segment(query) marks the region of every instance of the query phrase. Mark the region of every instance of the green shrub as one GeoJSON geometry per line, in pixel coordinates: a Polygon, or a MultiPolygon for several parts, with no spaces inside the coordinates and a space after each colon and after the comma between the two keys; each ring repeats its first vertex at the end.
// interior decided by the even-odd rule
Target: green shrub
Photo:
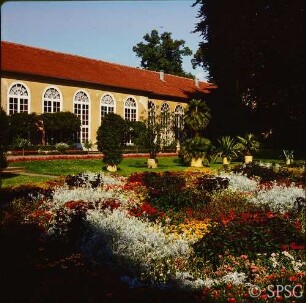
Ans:
{"type": "Polygon", "coordinates": [[[199,137],[193,137],[195,138],[185,140],[181,145],[181,149],[179,153],[179,157],[181,161],[187,165],[190,165],[192,158],[203,158],[203,159],[209,154],[212,147],[210,140],[205,138],[199,137]]]}
{"type": "Polygon", "coordinates": [[[64,154],[67,150],[69,147],[69,145],[65,143],[61,142],[59,144],[58,142],[55,146],[56,150],[60,152],[62,154],[64,154]]]}
{"type": "Polygon", "coordinates": [[[128,128],[126,123],[121,116],[113,113],[109,113],[103,120],[102,123],[97,132],[97,140],[98,150],[104,154],[103,162],[107,165],[112,165],[110,166],[118,165],[122,160],[123,151],[124,149],[128,131],[128,128]]]}

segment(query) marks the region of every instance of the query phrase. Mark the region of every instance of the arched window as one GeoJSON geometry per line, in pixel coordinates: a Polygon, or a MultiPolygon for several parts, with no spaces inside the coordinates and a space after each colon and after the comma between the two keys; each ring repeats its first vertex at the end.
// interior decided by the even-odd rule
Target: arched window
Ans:
{"type": "Polygon", "coordinates": [[[21,113],[26,112],[24,113],[29,113],[29,107],[30,97],[28,89],[24,85],[20,83],[15,83],[10,89],[8,95],[8,111],[9,115],[11,115],[17,113],[21,113]]]}
{"type": "Polygon", "coordinates": [[[109,95],[104,95],[101,100],[101,119],[107,115],[109,113],[113,113],[115,111],[114,108],[115,102],[114,104],[114,99],[109,95]]]}
{"type": "Polygon", "coordinates": [[[163,103],[161,107],[161,123],[162,127],[167,128],[169,127],[170,123],[170,107],[168,103],[163,103]]]}
{"type": "Polygon", "coordinates": [[[153,123],[153,124],[155,123],[156,115],[156,107],[154,103],[155,102],[149,101],[148,104],[148,119],[149,123],[153,123]]]}
{"type": "Polygon", "coordinates": [[[83,143],[89,140],[90,117],[90,103],[89,98],[86,92],[84,91],[81,91],[77,92],[74,98],[74,114],[75,114],[80,118],[81,122],[81,131],[78,135],[77,138],[79,142],[83,143]]]}
{"type": "Polygon", "coordinates": [[[58,112],[61,110],[62,100],[61,93],[56,88],[52,87],[46,90],[43,96],[43,112],[48,113],[53,113],[58,112]]]}
{"type": "Polygon", "coordinates": [[[133,98],[129,97],[125,102],[124,107],[124,116],[125,120],[132,121],[136,121],[137,119],[137,106],[136,102],[133,98]]]}
{"type": "Polygon", "coordinates": [[[177,105],[175,108],[174,115],[174,122],[175,134],[176,140],[181,140],[182,136],[183,127],[184,111],[183,107],[181,105],[177,105]]]}
{"type": "Polygon", "coordinates": [[[167,146],[170,145],[173,138],[173,133],[171,129],[171,122],[170,107],[168,103],[163,103],[161,107],[161,126],[162,130],[161,135],[161,141],[163,146],[167,146]]]}

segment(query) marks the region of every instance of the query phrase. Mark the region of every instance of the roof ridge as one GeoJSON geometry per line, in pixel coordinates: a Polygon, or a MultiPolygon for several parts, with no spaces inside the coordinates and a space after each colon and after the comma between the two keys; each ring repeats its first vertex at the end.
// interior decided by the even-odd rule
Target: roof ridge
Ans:
{"type": "MultiPolygon", "coordinates": [[[[75,54],[71,54],[66,52],[58,51],[30,45],[23,44],[14,42],[6,41],[1,40],[1,45],[2,43],[11,44],[15,44],[13,45],[18,46],[36,49],[42,51],[51,53],[55,53],[63,55],[70,57],[76,57],[88,60],[105,63],[110,65],[123,67],[133,69],[159,74],[162,71],[157,71],[145,69],[140,67],[129,66],[124,64],[119,63],[115,63],[99,59],[92,58],[75,54]]],[[[191,78],[165,73],[165,75],[173,77],[175,77],[192,81],[196,80],[194,79],[196,78],[191,78]]],[[[200,82],[210,84],[212,84],[208,82],[199,80],[200,82]]]]}

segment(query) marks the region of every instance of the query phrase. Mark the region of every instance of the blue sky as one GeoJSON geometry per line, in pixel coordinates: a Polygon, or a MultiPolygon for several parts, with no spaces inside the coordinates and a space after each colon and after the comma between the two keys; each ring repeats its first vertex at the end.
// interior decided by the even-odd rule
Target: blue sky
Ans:
{"type": "MultiPolygon", "coordinates": [[[[133,46],[142,41],[145,34],[150,33],[152,29],[156,29],[161,33],[165,31],[171,32],[174,39],[182,39],[186,41],[186,45],[195,52],[202,38],[197,34],[191,33],[195,28],[198,7],[191,7],[194,1],[187,0],[173,1],[32,1],[14,1],[4,3],[1,7],[1,40],[19,43],[49,49],[131,66],[140,66],[140,60],[132,50],[133,46]]],[[[192,56],[184,58],[183,67],[185,71],[190,72],[201,79],[206,79],[207,73],[200,68],[193,70],[190,61],[192,56]]]]}

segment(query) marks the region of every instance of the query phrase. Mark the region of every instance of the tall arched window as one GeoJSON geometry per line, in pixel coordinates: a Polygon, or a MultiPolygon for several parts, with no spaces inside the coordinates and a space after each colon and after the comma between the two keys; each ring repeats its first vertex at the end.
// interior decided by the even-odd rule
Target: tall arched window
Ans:
{"type": "Polygon", "coordinates": [[[177,105],[175,108],[174,115],[174,122],[175,134],[176,140],[181,140],[182,136],[183,127],[184,111],[183,107],[181,105],[177,105]]]}
{"type": "Polygon", "coordinates": [[[46,90],[43,96],[43,112],[48,113],[53,113],[61,111],[62,99],[60,91],[53,87],[51,87],[46,90]]]}
{"type": "Polygon", "coordinates": [[[125,120],[132,121],[136,121],[137,119],[137,106],[136,102],[133,98],[129,97],[125,102],[124,107],[124,116],[125,120]]]}
{"type": "MultiPolygon", "coordinates": [[[[137,105],[135,100],[131,97],[130,97],[128,98],[127,98],[124,104],[124,119],[128,121],[137,121],[137,105]]],[[[126,144],[131,145],[133,144],[132,139],[133,135],[133,131],[131,128],[127,139],[126,140],[126,144]]]]}
{"type": "Polygon", "coordinates": [[[148,104],[148,118],[149,122],[155,123],[156,115],[156,107],[154,103],[155,102],[149,101],[148,104]]]}
{"type": "Polygon", "coordinates": [[[168,103],[163,103],[161,107],[161,126],[162,128],[161,139],[163,146],[167,146],[167,145],[171,144],[171,139],[172,141],[173,134],[171,130],[170,108],[170,107],[168,103]]]}
{"type": "Polygon", "coordinates": [[[80,92],[77,92],[74,98],[74,113],[80,118],[81,122],[81,132],[77,135],[78,142],[83,143],[89,140],[90,120],[90,103],[89,98],[86,92],[82,91],[78,91],[80,92]]]}
{"type": "Polygon", "coordinates": [[[113,113],[115,111],[114,108],[115,105],[114,100],[110,95],[104,95],[101,100],[101,119],[107,115],[109,113],[113,113]]]}
{"type": "Polygon", "coordinates": [[[9,115],[11,115],[17,113],[21,113],[26,112],[24,113],[29,113],[29,111],[30,95],[28,90],[24,85],[20,83],[15,83],[10,89],[8,95],[8,111],[9,115]]]}
{"type": "Polygon", "coordinates": [[[168,103],[163,103],[161,107],[161,123],[162,127],[168,128],[170,125],[170,107],[168,103]]]}

